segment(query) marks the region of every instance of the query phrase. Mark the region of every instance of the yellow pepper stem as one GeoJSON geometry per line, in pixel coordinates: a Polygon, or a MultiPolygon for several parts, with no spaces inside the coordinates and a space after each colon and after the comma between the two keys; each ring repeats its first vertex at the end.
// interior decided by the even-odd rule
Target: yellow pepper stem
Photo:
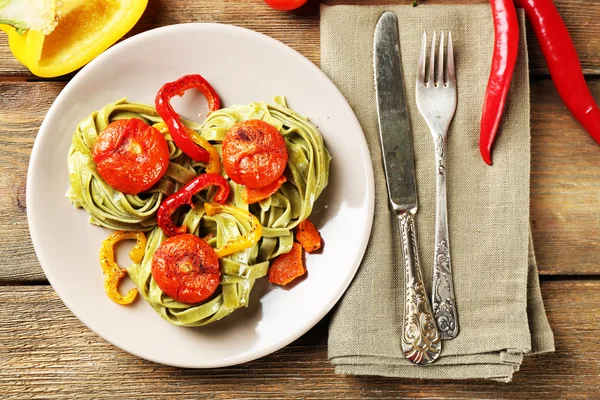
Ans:
{"type": "Polygon", "coordinates": [[[131,304],[136,298],[138,293],[138,289],[132,289],[124,296],[119,292],[118,287],[122,279],[127,275],[127,271],[119,267],[115,260],[114,253],[114,245],[120,241],[128,239],[135,239],[137,242],[129,254],[130,259],[135,263],[140,263],[144,257],[146,245],[146,238],[143,232],[132,232],[118,231],[113,233],[104,240],[101,247],[100,256],[100,261],[104,276],[104,286],[108,297],[116,303],[123,305],[131,304]]]}
{"type": "Polygon", "coordinates": [[[60,21],[54,30],[46,35],[41,30],[29,29],[21,34],[14,27],[7,25],[0,25],[0,29],[7,33],[10,48],[17,60],[30,70],[34,74],[41,77],[55,77],[72,72],[85,65],[113,44],[130,30],[141,17],[149,0],[62,0],[60,21]]]}
{"type": "Polygon", "coordinates": [[[212,216],[221,213],[226,213],[240,219],[247,219],[251,226],[249,231],[243,236],[229,241],[221,247],[215,250],[218,258],[220,258],[237,252],[251,247],[261,239],[262,235],[262,226],[256,217],[252,214],[239,208],[229,205],[221,205],[217,203],[205,203],[204,205],[207,216],[212,216]]]}

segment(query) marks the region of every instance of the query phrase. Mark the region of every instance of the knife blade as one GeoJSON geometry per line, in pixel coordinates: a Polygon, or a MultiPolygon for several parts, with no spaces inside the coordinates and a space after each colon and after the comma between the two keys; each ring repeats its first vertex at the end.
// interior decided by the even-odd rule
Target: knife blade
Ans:
{"type": "Polygon", "coordinates": [[[405,97],[403,73],[400,56],[399,38],[396,15],[391,12],[386,12],[380,18],[376,28],[374,44],[374,68],[378,118],[380,138],[383,152],[384,166],[390,203],[395,212],[409,211],[416,213],[418,205],[412,133],[405,97]]]}
{"type": "Polygon", "coordinates": [[[374,42],[374,71],[379,129],[389,201],[392,209],[399,219],[404,267],[405,298],[401,345],[404,356],[413,363],[424,365],[434,362],[441,354],[441,339],[431,309],[422,278],[420,266],[414,217],[418,208],[417,190],[415,172],[415,161],[410,120],[405,98],[403,74],[400,56],[400,49],[397,16],[391,12],[385,12],[380,18],[376,27],[374,42]]]}

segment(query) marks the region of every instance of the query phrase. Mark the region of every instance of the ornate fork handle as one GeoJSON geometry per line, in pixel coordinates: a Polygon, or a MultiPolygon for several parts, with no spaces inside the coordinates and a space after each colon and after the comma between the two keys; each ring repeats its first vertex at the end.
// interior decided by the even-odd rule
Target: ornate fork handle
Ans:
{"type": "Polygon", "coordinates": [[[442,339],[454,339],[458,334],[459,327],[454,293],[449,245],[449,238],[447,218],[446,187],[445,152],[445,135],[439,134],[435,142],[436,170],[436,224],[433,277],[432,297],[433,313],[442,339]]]}
{"type": "Polygon", "coordinates": [[[416,234],[413,214],[406,212],[399,215],[401,237],[404,262],[405,292],[405,308],[402,338],[402,350],[405,357],[413,363],[425,365],[431,363],[437,359],[441,352],[441,340],[433,316],[426,292],[423,284],[418,255],[418,249],[416,239],[416,234]]]}

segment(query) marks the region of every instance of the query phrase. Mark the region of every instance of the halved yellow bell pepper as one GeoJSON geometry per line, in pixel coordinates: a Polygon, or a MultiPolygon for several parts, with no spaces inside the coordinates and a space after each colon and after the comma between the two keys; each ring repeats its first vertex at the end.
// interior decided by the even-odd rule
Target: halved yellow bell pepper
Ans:
{"type": "Polygon", "coordinates": [[[113,44],[130,30],[140,18],[146,7],[149,0],[61,0],[60,13],[60,19],[57,26],[49,35],[45,35],[40,31],[31,29],[21,34],[13,26],[0,24],[0,29],[8,34],[9,46],[16,59],[29,69],[34,74],[41,77],[54,77],[66,74],[76,70],[86,64],[113,44]]]}

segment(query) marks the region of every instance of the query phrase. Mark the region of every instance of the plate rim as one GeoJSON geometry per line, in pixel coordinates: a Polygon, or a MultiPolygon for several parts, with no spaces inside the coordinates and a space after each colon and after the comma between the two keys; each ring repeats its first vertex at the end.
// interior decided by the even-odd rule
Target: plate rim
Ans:
{"type": "Polygon", "coordinates": [[[330,86],[339,96],[363,134],[359,139],[362,164],[365,169],[367,194],[366,199],[367,211],[365,231],[365,238],[357,254],[357,258],[345,284],[341,286],[331,302],[322,308],[320,312],[313,316],[304,328],[285,338],[271,344],[260,351],[244,356],[228,357],[217,362],[199,363],[184,363],[161,360],[124,347],[92,328],[80,314],[74,311],[70,300],[65,299],[59,291],[58,278],[45,265],[51,262],[44,256],[41,244],[40,231],[33,228],[35,210],[28,206],[27,211],[28,228],[36,256],[43,271],[53,290],[71,313],[91,331],[112,345],[132,355],[155,363],[174,367],[199,369],[218,368],[242,364],[267,356],[285,347],[302,336],[322,320],[338,303],[354,279],[366,251],[372,231],[375,202],[375,187],[372,160],[367,142],[359,120],[345,97],[327,75],[315,64],[296,50],[282,42],[265,34],[232,24],[192,22],[163,26],[139,33],[112,46],[86,65],[70,80],[56,97],[45,115],[35,138],[28,165],[26,184],[26,204],[31,206],[36,192],[33,185],[37,165],[40,161],[39,153],[43,150],[40,143],[47,133],[48,116],[54,114],[54,109],[59,107],[78,81],[85,79],[87,70],[91,69],[109,55],[129,46],[133,46],[139,41],[151,36],[160,35],[164,32],[191,29],[211,29],[236,30],[255,37],[291,54],[300,62],[323,76],[330,86]]]}

